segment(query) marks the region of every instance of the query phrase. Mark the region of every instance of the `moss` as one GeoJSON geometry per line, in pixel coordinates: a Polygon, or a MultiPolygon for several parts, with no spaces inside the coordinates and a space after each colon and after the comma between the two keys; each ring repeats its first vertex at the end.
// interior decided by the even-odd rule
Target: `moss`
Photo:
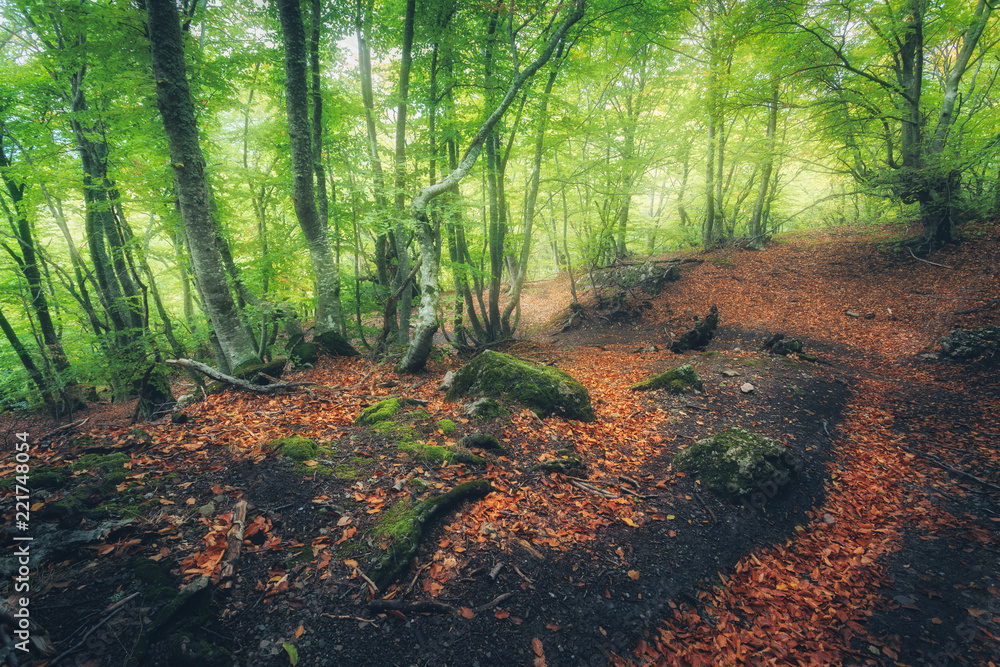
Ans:
{"type": "Polygon", "coordinates": [[[673,394],[681,394],[691,390],[703,391],[703,386],[700,377],[692,365],[685,364],[658,375],[654,376],[643,382],[634,385],[630,388],[635,391],[655,390],[664,388],[673,394]]]}
{"type": "Polygon", "coordinates": [[[372,533],[380,540],[388,543],[386,552],[369,564],[368,571],[380,591],[384,591],[414,557],[428,523],[438,515],[467,499],[479,499],[493,490],[486,480],[474,480],[457,486],[447,493],[430,498],[413,505],[410,499],[401,500],[382,516],[372,533]]]}
{"type": "Polygon", "coordinates": [[[313,440],[300,436],[290,436],[271,441],[267,446],[271,449],[277,451],[282,455],[286,457],[299,462],[314,459],[318,452],[318,446],[313,440]]]}
{"type": "Polygon", "coordinates": [[[86,454],[70,465],[73,471],[79,471],[86,470],[104,472],[108,472],[120,469],[123,469],[125,463],[129,462],[130,458],[126,453],[115,453],[106,455],[92,454],[86,454]]]}
{"type": "Polygon", "coordinates": [[[358,352],[351,344],[348,340],[335,331],[331,330],[316,335],[314,338],[315,342],[322,348],[324,352],[333,356],[345,356],[352,357],[359,356],[358,352]]]}
{"type": "Polygon", "coordinates": [[[358,469],[347,463],[338,463],[334,469],[334,476],[340,479],[346,480],[355,479],[359,477],[358,469]]]}
{"type": "Polygon", "coordinates": [[[785,461],[786,457],[785,448],[767,437],[738,428],[732,428],[701,440],[676,454],[673,463],[677,470],[694,474],[706,487],[731,500],[736,500],[752,493],[766,483],[779,479],[786,479],[791,472],[785,461]]]}
{"type": "Polygon", "coordinates": [[[301,342],[292,347],[289,352],[289,356],[296,368],[300,368],[308,366],[313,366],[317,363],[319,356],[319,348],[316,344],[307,342],[301,342]]]}
{"type": "Polygon", "coordinates": [[[397,397],[381,401],[363,410],[355,420],[355,425],[374,425],[388,420],[398,413],[402,407],[401,400],[397,397]]]}
{"type": "MultiPolygon", "coordinates": [[[[30,488],[34,489],[47,488],[56,489],[63,488],[66,484],[70,474],[63,468],[48,466],[30,470],[29,477],[30,488]]],[[[16,476],[12,475],[3,481],[3,488],[10,486],[16,483],[16,476]]]]}
{"type": "Polygon", "coordinates": [[[496,437],[490,434],[481,433],[467,435],[460,440],[457,445],[469,449],[473,449],[477,448],[489,451],[503,452],[506,451],[496,437]]]}
{"type": "Polygon", "coordinates": [[[453,401],[463,396],[488,396],[496,398],[502,397],[526,406],[542,416],[554,415],[584,421],[593,421],[595,417],[588,392],[585,387],[566,372],[555,368],[535,365],[508,355],[487,350],[457,371],[445,399],[453,401]]]}
{"type": "Polygon", "coordinates": [[[492,398],[484,397],[475,401],[467,407],[467,414],[475,418],[483,420],[495,418],[500,418],[509,416],[510,412],[499,402],[492,398]]]}
{"type": "Polygon", "coordinates": [[[455,432],[456,428],[456,424],[452,421],[447,419],[442,419],[437,422],[438,426],[444,435],[451,435],[455,432]]]}
{"type": "Polygon", "coordinates": [[[413,442],[398,443],[398,449],[403,452],[409,452],[416,460],[432,463],[463,463],[471,465],[484,465],[488,462],[480,457],[450,448],[413,442]]]}

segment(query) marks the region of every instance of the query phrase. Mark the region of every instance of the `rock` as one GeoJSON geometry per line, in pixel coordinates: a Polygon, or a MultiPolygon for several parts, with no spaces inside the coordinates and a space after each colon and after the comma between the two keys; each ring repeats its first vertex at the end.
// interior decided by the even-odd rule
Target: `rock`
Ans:
{"type": "Polygon", "coordinates": [[[792,471],[785,448],[770,438],[738,428],[732,428],[698,441],[689,447],[678,452],[674,458],[673,465],[677,470],[694,474],[703,485],[730,500],[737,500],[769,485],[785,485],[792,471]]]}
{"type": "Polygon", "coordinates": [[[187,407],[197,402],[200,398],[194,393],[188,393],[179,397],[176,402],[176,406],[179,410],[187,407]]]}
{"type": "Polygon", "coordinates": [[[178,425],[187,423],[189,419],[188,415],[182,411],[179,410],[172,413],[170,420],[172,424],[178,425]]]}
{"type": "Polygon", "coordinates": [[[698,373],[691,364],[686,364],[652,377],[645,381],[629,387],[635,391],[640,391],[660,389],[666,389],[673,394],[680,394],[690,391],[703,391],[703,385],[698,373]]]}
{"type": "Polygon", "coordinates": [[[211,501],[198,509],[199,514],[204,517],[209,517],[215,515],[216,508],[215,503],[211,501]]]}
{"type": "Polygon", "coordinates": [[[317,344],[308,342],[301,342],[293,346],[289,351],[289,356],[296,368],[312,367],[318,362],[320,348],[317,344]]]}
{"type": "Polygon", "coordinates": [[[335,331],[329,330],[314,336],[314,342],[318,344],[322,349],[326,353],[333,356],[342,356],[355,357],[360,355],[347,339],[335,331]]]}
{"type": "Polygon", "coordinates": [[[681,353],[688,350],[705,347],[713,337],[720,320],[720,316],[716,306],[712,305],[708,314],[704,320],[700,320],[695,316],[695,326],[683,334],[671,344],[670,349],[675,353],[681,353]]]}
{"type": "Polygon", "coordinates": [[[745,394],[753,393],[755,390],[755,386],[748,382],[741,384],[740,388],[741,392],[745,394]]]}
{"type": "Polygon", "coordinates": [[[486,396],[506,399],[526,406],[541,416],[555,415],[568,419],[591,421],[595,418],[589,395],[585,387],[564,371],[550,367],[539,366],[502,353],[486,350],[456,372],[452,386],[446,395],[446,400],[454,401],[463,396],[486,396]]]}
{"type": "Polygon", "coordinates": [[[729,378],[742,376],[740,373],[729,369],[725,369],[721,371],[721,375],[729,378]]]}
{"type": "Polygon", "coordinates": [[[864,315],[864,319],[874,319],[877,315],[873,312],[869,312],[864,315]]]}
{"type": "Polygon", "coordinates": [[[503,405],[493,398],[484,397],[464,406],[465,414],[470,417],[481,419],[488,419],[508,416],[510,413],[503,405]]]}
{"type": "Polygon", "coordinates": [[[447,371],[444,376],[440,384],[438,385],[437,389],[442,391],[446,391],[451,388],[452,384],[454,380],[454,371],[447,371]]]}
{"type": "Polygon", "coordinates": [[[850,310],[846,310],[845,313],[847,315],[854,318],[858,318],[861,317],[861,314],[857,312],[850,310]]]}
{"type": "Polygon", "coordinates": [[[989,354],[994,356],[1000,348],[1000,326],[985,326],[981,327],[958,329],[954,329],[945,337],[940,340],[942,356],[957,360],[968,360],[989,354]]]}
{"type": "Polygon", "coordinates": [[[488,451],[493,451],[504,452],[505,448],[500,443],[496,437],[490,434],[480,433],[465,436],[458,441],[457,445],[469,449],[479,448],[488,451]]]}

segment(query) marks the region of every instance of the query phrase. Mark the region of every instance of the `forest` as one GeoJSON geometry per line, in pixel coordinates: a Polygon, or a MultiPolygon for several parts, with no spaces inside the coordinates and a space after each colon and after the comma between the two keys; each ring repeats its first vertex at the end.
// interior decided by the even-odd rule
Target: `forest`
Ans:
{"type": "Polygon", "coordinates": [[[2,396],[5,407],[40,405],[63,415],[100,391],[117,401],[142,393],[144,418],[170,410],[165,358],[199,358],[226,372],[271,359],[325,331],[360,353],[394,357],[405,373],[423,369],[437,333],[456,349],[474,349],[510,338],[519,328],[524,283],[562,273],[577,277],[631,258],[684,248],[735,245],[758,249],[775,232],[860,221],[875,225],[920,219],[922,227],[913,248],[918,254],[949,243],[961,223],[990,216],[1000,208],[995,105],[997,27],[990,2],[684,2],[468,3],[359,1],[354,3],[115,3],[4,2],[0,88],[0,201],[6,221],[0,311],[4,334],[2,396]]]}
{"type": "Polygon", "coordinates": [[[993,0],[326,0],[0,0],[0,330],[0,574],[0,662],[11,667],[366,665],[1000,665],[1000,277],[1000,88],[1000,30],[993,0]]]}

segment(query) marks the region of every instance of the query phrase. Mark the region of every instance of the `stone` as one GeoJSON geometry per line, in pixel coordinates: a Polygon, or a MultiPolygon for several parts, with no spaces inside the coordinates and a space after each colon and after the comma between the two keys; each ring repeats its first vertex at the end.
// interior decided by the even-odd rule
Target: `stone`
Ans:
{"type": "Polygon", "coordinates": [[[691,364],[685,364],[652,377],[645,381],[631,386],[630,390],[639,391],[665,389],[674,394],[681,394],[691,391],[703,391],[703,385],[699,375],[691,364]]]}
{"type": "Polygon", "coordinates": [[[755,390],[755,386],[748,382],[741,384],[740,388],[741,392],[745,394],[753,393],[755,390]]]}
{"type": "Polygon", "coordinates": [[[721,375],[729,378],[738,377],[742,375],[738,372],[734,371],[730,369],[726,369],[721,371],[721,375]]]}
{"type": "Polygon", "coordinates": [[[559,369],[536,365],[502,353],[486,350],[456,372],[452,386],[446,395],[446,400],[454,401],[463,396],[484,396],[500,398],[524,405],[540,416],[556,416],[583,421],[593,421],[595,417],[589,394],[584,386],[567,373],[559,369]]]}
{"type": "Polygon", "coordinates": [[[508,416],[510,413],[500,402],[495,399],[487,397],[483,397],[471,403],[464,405],[465,414],[470,417],[481,419],[488,419],[508,416]]]}
{"type": "Polygon", "coordinates": [[[360,355],[347,339],[335,331],[329,330],[314,336],[314,342],[320,346],[324,352],[332,356],[342,356],[355,357],[360,355]]]}
{"type": "Polygon", "coordinates": [[[453,371],[447,371],[444,376],[441,382],[438,386],[437,389],[442,391],[446,391],[451,388],[455,375],[453,371]]]}
{"type": "Polygon", "coordinates": [[[789,455],[784,447],[768,437],[739,428],[731,428],[703,439],[680,451],[674,456],[673,465],[679,471],[694,474],[704,486],[730,500],[736,500],[749,495],[770,485],[784,486],[792,472],[789,455]]]}

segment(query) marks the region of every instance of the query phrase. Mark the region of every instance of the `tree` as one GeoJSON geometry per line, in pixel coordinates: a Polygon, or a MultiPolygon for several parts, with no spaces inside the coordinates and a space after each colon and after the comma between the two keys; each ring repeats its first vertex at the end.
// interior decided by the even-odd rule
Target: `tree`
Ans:
{"type": "Polygon", "coordinates": [[[454,189],[473,167],[497,123],[513,102],[524,85],[536,72],[548,62],[570,28],[584,16],[586,0],[577,0],[561,23],[551,35],[540,54],[523,70],[514,76],[498,106],[492,110],[469,144],[456,169],[440,182],[420,189],[411,204],[411,211],[416,227],[416,233],[421,253],[420,289],[421,295],[415,332],[404,356],[397,366],[399,371],[411,373],[421,370],[425,365],[431,349],[433,334],[438,329],[437,308],[440,298],[437,282],[439,262],[437,254],[435,230],[428,214],[429,203],[437,197],[454,189]]]}
{"type": "Polygon", "coordinates": [[[244,326],[229,287],[216,238],[216,224],[211,215],[209,193],[195,115],[188,84],[179,14],[173,0],[146,0],[148,35],[158,103],[169,144],[177,197],[182,215],[195,281],[202,298],[202,304],[212,323],[214,331],[224,357],[217,360],[223,371],[236,372],[259,361],[252,342],[244,326]]]}

